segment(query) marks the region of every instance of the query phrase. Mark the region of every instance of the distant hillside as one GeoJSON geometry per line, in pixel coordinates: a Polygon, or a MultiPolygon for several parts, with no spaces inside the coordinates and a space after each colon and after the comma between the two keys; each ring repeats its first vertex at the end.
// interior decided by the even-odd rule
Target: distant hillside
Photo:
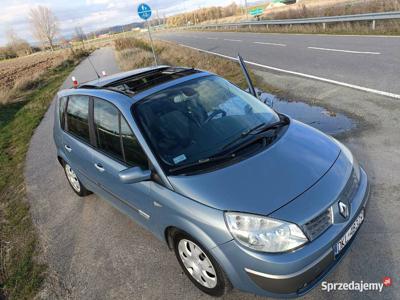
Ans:
{"type": "Polygon", "coordinates": [[[125,31],[130,31],[134,28],[144,28],[144,23],[142,22],[133,22],[135,23],[131,23],[123,25],[117,25],[110,27],[100,29],[93,32],[90,34],[95,34],[96,36],[104,34],[113,33],[119,33],[125,31]]]}

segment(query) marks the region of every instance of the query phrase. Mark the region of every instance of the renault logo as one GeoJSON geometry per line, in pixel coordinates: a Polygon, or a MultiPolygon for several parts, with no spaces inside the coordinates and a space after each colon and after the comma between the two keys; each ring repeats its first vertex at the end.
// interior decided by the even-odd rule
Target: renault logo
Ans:
{"type": "Polygon", "coordinates": [[[339,211],[341,215],[345,218],[347,218],[349,215],[349,210],[348,206],[344,203],[340,201],[339,201],[338,205],[339,207],[339,211]]]}

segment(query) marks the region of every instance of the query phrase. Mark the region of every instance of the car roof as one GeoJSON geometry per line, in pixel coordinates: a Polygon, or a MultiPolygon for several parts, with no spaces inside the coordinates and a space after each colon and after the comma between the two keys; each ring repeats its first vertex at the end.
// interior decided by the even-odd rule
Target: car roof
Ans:
{"type": "Polygon", "coordinates": [[[136,69],[134,70],[128,71],[102,77],[98,79],[86,82],[79,85],[78,88],[95,88],[93,87],[101,88],[106,86],[114,82],[131,77],[133,77],[141,75],[149,72],[152,71],[160,70],[168,68],[170,66],[165,65],[162,65],[158,66],[154,66],[136,69]]]}
{"type": "Polygon", "coordinates": [[[131,97],[141,92],[158,86],[164,83],[173,81],[180,78],[195,74],[202,73],[202,71],[193,68],[179,67],[174,67],[163,65],[162,66],[150,67],[138,69],[109,76],[102,77],[92,81],[84,83],[78,86],[79,89],[106,89],[121,93],[131,97]]]}
{"type": "Polygon", "coordinates": [[[127,105],[131,105],[144,98],[160,90],[171,87],[189,80],[214,74],[204,71],[192,68],[180,67],[174,67],[163,65],[162,66],[150,67],[138,69],[126,72],[118,73],[114,75],[102,77],[98,79],[80,84],[77,88],[66,89],[57,93],[59,97],[82,94],[91,95],[95,97],[104,98],[127,105]],[[129,85],[129,89],[125,90],[125,85],[129,85]],[[121,98],[122,95],[126,97],[121,98]]]}

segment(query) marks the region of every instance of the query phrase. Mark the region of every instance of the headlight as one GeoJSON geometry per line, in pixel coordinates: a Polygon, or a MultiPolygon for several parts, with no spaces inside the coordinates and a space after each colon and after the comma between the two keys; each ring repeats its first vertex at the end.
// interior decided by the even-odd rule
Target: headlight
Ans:
{"type": "Polygon", "coordinates": [[[266,217],[249,214],[232,212],[226,212],[225,215],[227,225],[229,230],[235,239],[243,245],[255,250],[274,253],[287,251],[299,247],[308,241],[308,240],[300,228],[295,224],[270,218],[266,217]]]}

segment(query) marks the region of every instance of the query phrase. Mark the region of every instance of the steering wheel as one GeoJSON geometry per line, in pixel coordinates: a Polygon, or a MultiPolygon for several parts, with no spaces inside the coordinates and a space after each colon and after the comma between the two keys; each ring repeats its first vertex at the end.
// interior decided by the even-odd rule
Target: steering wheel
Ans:
{"type": "Polygon", "coordinates": [[[227,112],[221,109],[215,109],[207,118],[205,121],[205,123],[209,122],[210,121],[216,116],[220,114],[222,115],[222,117],[226,116],[227,112]]]}

